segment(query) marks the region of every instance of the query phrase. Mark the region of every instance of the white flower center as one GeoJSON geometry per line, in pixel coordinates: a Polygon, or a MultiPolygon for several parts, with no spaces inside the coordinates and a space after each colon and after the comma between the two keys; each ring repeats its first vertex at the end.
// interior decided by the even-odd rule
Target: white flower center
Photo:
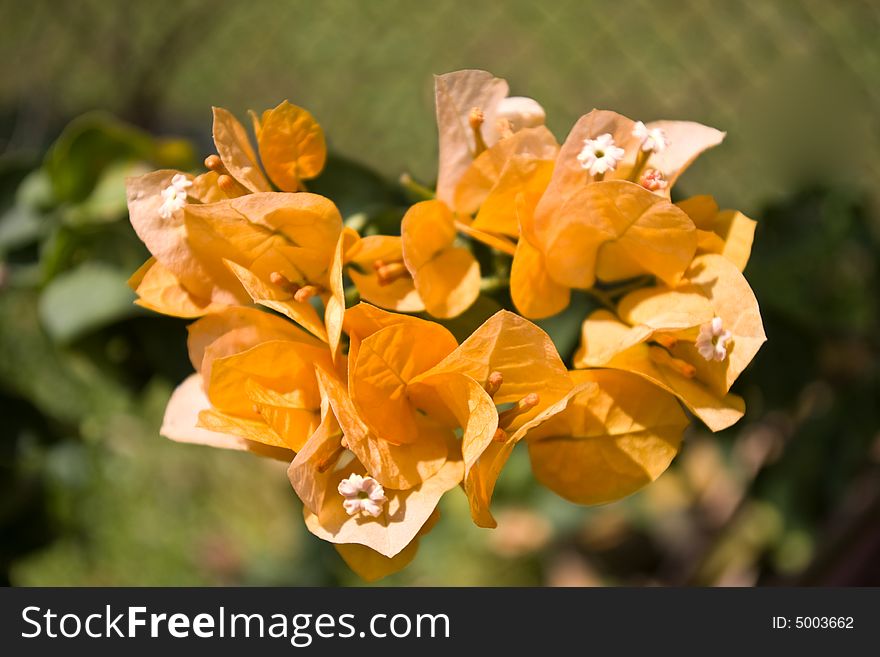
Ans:
{"type": "Polygon", "coordinates": [[[186,189],[192,186],[192,182],[184,174],[175,174],[172,179],[170,185],[162,190],[161,194],[163,202],[159,209],[160,216],[165,219],[170,219],[176,211],[182,209],[186,203],[187,197],[186,189]]]}
{"type": "Polygon", "coordinates": [[[698,351],[703,358],[708,361],[724,361],[728,355],[728,346],[733,337],[730,331],[724,329],[721,317],[714,317],[711,321],[707,322],[701,326],[695,345],[698,351]]]}
{"type": "Polygon", "coordinates": [[[634,124],[632,132],[633,137],[641,140],[640,149],[645,152],[659,153],[666,149],[670,143],[664,131],[659,128],[648,128],[643,122],[639,121],[634,124]]]}
{"type": "Polygon", "coordinates": [[[384,506],[388,501],[383,488],[375,479],[369,476],[363,476],[353,473],[348,477],[340,482],[337,490],[343,497],[343,507],[350,517],[359,513],[363,513],[375,518],[381,514],[384,506]]]}
{"type": "Polygon", "coordinates": [[[617,147],[611,134],[605,133],[594,139],[585,139],[583,148],[577,157],[583,168],[589,171],[591,175],[602,175],[611,170],[615,169],[617,165],[623,158],[625,153],[624,149],[617,147]]]}

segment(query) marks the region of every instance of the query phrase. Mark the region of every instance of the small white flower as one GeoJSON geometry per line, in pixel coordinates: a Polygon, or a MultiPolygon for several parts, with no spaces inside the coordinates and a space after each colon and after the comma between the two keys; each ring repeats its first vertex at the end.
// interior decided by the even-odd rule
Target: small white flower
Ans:
{"type": "Polygon", "coordinates": [[[361,512],[373,517],[378,517],[382,512],[384,506],[388,500],[384,493],[384,488],[373,478],[352,473],[348,478],[341,481],[338,486],[338,492],[344,497],[343,506],[348,515],[353,516],[361,512]]]}
{"type": "Polygon", "coordinates": [[[721,317],[715,317],[709,322],[707,322],[701,326],[695,345],[700,355],[707,361],[724,361],[728,355],[728,345],[733,336],[730,332],[724,329],[721,317]]]}
{"type": "Polygon", "coordinates": [[[604,174],[608,171],[614,170],[625,154],[624,149],[617,147],[611,134],[605,133],[594,139],[585,139],[583,148],[577,157],[582,167],[590,172],[592,176],[604,174]]]}
{"type": "Polygon", "coordinates": [[[163,202],[159,209],[160,216],[165,219],[170,219],[176,211],[182,209],[186,203],[187,195],[186,189],[192,186],[192,182],[184,174],[175,174],[172,179],[170,185],[162,190],[161,194],[163,202]]]}
{"type": "Polygon", "coordinates": [[[648,128],[643,122],[639,121],[634,124],[632,132],[633,137],[641,140],[641,150],[647,152],[659,153],[666,149],[670,143],[664,131],[659,128],[648,128]]]}

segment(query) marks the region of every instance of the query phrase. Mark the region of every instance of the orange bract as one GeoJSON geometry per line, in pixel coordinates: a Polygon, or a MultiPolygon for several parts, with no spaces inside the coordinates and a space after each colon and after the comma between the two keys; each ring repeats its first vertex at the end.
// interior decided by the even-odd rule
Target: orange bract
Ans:
{"type": "Polygon", "coordinates": [[[582,505],[614,502],[657,480],[677,454],[688,419],[682,404],[716,432],[742,418],[745,403],[730,388],[766,340],[756,299],[742,273],[750,256],[755,223],[737,211],[719,209],[711,195],[671,203],[671,188],[700,153],[720,143],[725,133],[693,122],[637,122],[614,112],[596,109],[578,119],[562,146],[545,126],[544,108],[528,97],[509,97],[507,82],[485,71],[466,70],[435,77],[439,154],[437,193],[406,181],[407,190],[426,199],[406,209],[398,236],[375,234],[395,213],[395,203],[343,217],[330,199],[303,191],[327,162],[325,135],[310,113],[287,102],[250,117],[257,143],[230,112],[214,107],[215,154],[205,159],[206,173],[155,172],[126,182],[131,222],[152,256],[129,280],[140,305],[168,315],[198,318],[189,328],[188,353],[196,372],[179,385],[169,400],[161,432],[173,439],[289,460],[288,479],[302,502],[307,530],[332,544],[353,571],[371,582],[405,567],[439,517],[438,504],[445,493],[462,487],[475,525],[494,528],[492,500],[496,483],[517,444],[525,440],[536,479],[563,498],[582,505]],[[568,308],[574,289],[596,301],[581,325],[581,340],[570,372],[549,335],[526,318],[547,318],[568,308]],[[511,300],[522,316],[503,309],[511,300]]]}
{"type": "Polygon", "coordinates": [[[480,282],[479,265],[469,250],[455,245],[456,231],[454,216],[446,204],[436,199],[419,203],[411,207],[404,216],[401,227],[403,260],[413,279],[414,285],[428,312],[437,317],[453,317],[463,312],[474,302],[479,294],[480,282]]]}

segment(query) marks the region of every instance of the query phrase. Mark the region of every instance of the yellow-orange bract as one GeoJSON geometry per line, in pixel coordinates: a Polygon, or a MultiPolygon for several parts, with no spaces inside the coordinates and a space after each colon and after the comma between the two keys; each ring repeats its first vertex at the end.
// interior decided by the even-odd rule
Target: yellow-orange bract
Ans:
{"type": "Polygon", "coordinates": [[[675,204],[687,213],[697,227],[698,243],[697,253],[718,253],[732,262],[740,271],[744,271],[749,259],[754,238],[756,222],[735,210],[720,210],[714,199],[710,196],[703,195],[690,198],[675,204]]]}
{"type": "Polygon", "coordinates": [[[422,377],[427,380],[439,373],[454,373],[463,374],[479,383],[486,389],[491,375],[500,376],[501,383],[492,398],[494,404],[516,403],[531,394],[537,394],[539,398],[529,411],[517,415],[502,428],[504,432],[497,439],[486,444],[477,459],[466,459],[468,470],[465,484],[474,521],[481,526],[493,527],[496,523],[489,510],[495,482],[514,447],[527,433],[529,429],[544,418],[548,409],[571,390],[572,382],[548,335],[532,323],[510,312],[499,311],[479,328],[455,350],[422,377]]]}
{"type": "Polygon", "coordinates": [[[494,404],[478,382],[468,376],[439,370],[434,366],[459,347],[454,338],[445,328],[425,320],[389,313],[365,304],[360,304],[346,312],[346,329],[351,339],[348,362],[348,391],[350,395],[350,413],[335,413],[348,437],[349,446],[376,479],[392,488],[406,488],[415,485],[436,467],[437,457],[446,455],[446,446],[458,427],[463,430],[459,451],[464,454],[466,468],[479,456],[489,443],[497,425],[497,415],[494,404]]]}
{"type": "Polygon", "coordinates": [[[401,227],[402,239],[402,256],[407,268],[411,273],[414,285],[428,312],[437,317],[445,318],[456,316],[468,308],[478,297],[480,285],[480,272],[479,265],[471,252],[466,248],[456,245],[456,229],[454,215],[446,204],[438,200],[427,200],[412,206],[404,216],[401,227]]]}
{"type": "Polygon", "coordinates": [[[353,569],[367,579],[373,579],[390,573],[406,565],[414,556],[418,536],[428,531],[440,497],[462,480],[463,468],[460,453],[450,437],[432,470],[413,485],[397,486],[382,482],[387,500],[379,516],[372,518],[347,515],[337,488],[342,480],[352,475],[375,476],[358,457],[353,442],[364,439],[356,425],[357,418],[342,384],[330,373],[320,370],[318,376],[325,402],[321,425],[292,462],[288,472],[291,484],[303,501],[306,526],[315,535],[335,544],[353,569]]]}
{"type": "Polygon", "coordinates": [[[314,364],[331,362],[327,346],[281,318],[256,309],[236,307],[207,315],[190,326],[189,353],[197,374],[186,381],[172,398],[166,413],[163,433],[173,439],[241,449],[251,449],[256,445],[292,453],[301,448],[316,427],[319,404],[314,364]],[[235,441],[217,439],[217,435],[237,436],[235,441]],[[186,427],[184,416],[195,421],[186,427]],[[198,428],[193,434],[186,431],[198,428]]]}
{"type": "Polygon", "coordinates": [[[259,157],[267,175],[263,174],[254,149],[243,125],[227,110],[215,106],[213,135],[216,148],[226,172],[230,175],[248,192],[263,192],[272,190],[270,179],[281,191],[294,192],[303,189],[303,181],[317,176],[323,168],[326,160],[326,145],[322,129],[309,112],[284,100],[276,107],[263,113],[261,118],[252,115],[258,145],[259,157]]]}
{"type": "Polygon", "coordinates": [[[226,272],[216,269],[217,262],[195,254],[189,242],[182,207],[165,212],[163,193],[171,184],[174,176],[185,177],[188,187],[185,192],[186,204],[211,204],[255,192],[271,192],[273,188],[270,179],[283,191],[295,192],[303,188],[302,181],[317,176],[323,168],[326,158],[326,148],[321,128],[307,111],[284,101],[276,107],[263,113],[262,121],[254,116],[254,126],[258,136],[260,158],[270,177],[263,173],[258,156],[244,127],[233,115],[223,108],[214,108],[213,140],[219,156],[212,156],[215,169],[194,177],[177,171],[158,171],[127,181],[128,204],[133,227],[153,256],[130,280],[131,287],[137,292],[140,305],[167,314],[183,317],[196,317],[228,305],[247,303],[248,297],[239,285],[231,284],[226,272]]]}
{"type": "Polygon", "coordinates": [[[425,310],[425,306],[415,287],[413,278],[403,261],[401,238],[397,236],[374,235],[358,239],[345,252],[344,261],[348,268],[348,272],[362,299],[379,307],[400,312],[419,312],[425,310]]]}
{"type": "Polygon", "coordinates": [[[736,422],[743,415],[743,400],[729,392],[731,385],[752,359],[766,339],[756,299],[737,266],[716,253],[697,256],[685,275],[687,284],[674,289],[660,286],[638,290],[624,297],[619,303],[616,315],[606,310],[595,311],[583,324],[581,346],[574,359],[577,367],[607,367],[634,372],[676,395],[713,430],[721,430],[736,422]],[[732,336],[727,356],[723,361],[707,360],[697,352],[695,345],[698,329],[718,317],[732,336]]]}
{"type": "Polygon", "coordinates": [[[372,582],[408,565],[438,517],[443,495],[462,487],[475,525],[493,528],[492,500],[497,480],[518,443],[525,442],[537,481],[578,505],[612,503],[658,479],[677,454],[688,419],[683,404],[715,432],[741,419],[745,404],[730,388],[766,341],[757,302],[743,274],[751,252],[756,222],[702,194],[672,204],[671,188],[700,153],[721,143],[725,133],[694,122],[662,121],[643,124],[613,112],[595,109],[579,119],[561,147],[545,125],[544,109],[531,98],[508,96],[507,82],[485,71],[466,70],[435,77],[439,156],[436,195],[416,184],[403,183],[426,199],[407,208],[398,235],[374,234],[394,209],[375,219],[367,209],[345,222],[331,200],[305,191],[304,181],[319,175],[327,158],[323,132],[308,112],[285,102],[252,118],[256,148],[243,125],[224,109],[214,108],[215,147],[201,176],[163,170],[127,181],[131,223],[152,256],[130,279],[140,305],[164,314],[199,319],[190,326],[188,348],[195,373],[178,386],[168,403],[161,432],[174,440],[245,451],[289,461],[288,478],[302,505],[307,530],[331,543],[354,572],[372,582]],[[581,341],[569,370],[550,336],[527,318],[545,318],[565,310],[575,290],[586,290],[597,303],[581,325],[581,341]],[[344,284],[351,282],[362,301],[346,309],[344,284]],[[511,300],[522,316],[503,309],[511,300]],[[493,270],[483,279],[479,263],[493,270]]]}
{"type": "Polygon", "coordinates": [[[197,258],[214,272],[214,280],[225,289],[233,290],[240,296],[243,291],[247,299],[283,313],[318,337],[328,342],[334,352],[339,342],[344,306],[342,279],[342,255],[343,241],[342,220],[335,206],[327,198],[307,193],[256,193],[215,203],[187,205],[183,211],[187,244],[197,258]],[[318,297],[324,304],[323,319],[310,301],[318,297]]]}
{"type": "Polygon", "coordinates": [[[669,202],[668,195],[673,184],[690,163],[704,150],[720,143],[724,133],[695,123],[664,121],[649,123],[647,127],[662,129],[670,138],[669,148],[640,161],[640,141],[632,134],[636,122],[614,112],[594,110],[577,121],[559,152],[550,180],[536,205],[522,203],[517,207],[522,237],[518,245],[511,276],[511,293],[518,310],[528,317],[541,318],[560,312],[568,305],[570,288],[589,289],[597,280],[613,282],[644,274],[652,274],[668,285],[676,285],[697,250],[699,234],[694,222],[685,211],[669,202]],[[610,135],[625,154],[619,165],[600,179],[593,179],[577,158],[586,141],[604,134],[610,135]],[[646,163],[659,172],[666,185],[658,194],[638,185],[638,177],[646,163]]]}
{"type": "MultiPolygon", "coordinates": [[[[417,203],[407,213],[401,225],[403,259],[427,311],[439,318],[455,317],[471,306],[480,292],[480,267],[469,250],[456,244],[456,234],[461,233],[513,256],[519,231],[516,209],[518,203],[534,207],[548,183],[559,147],[552,133],[543,126],[543,110],[532,100],[538,111],[529,116],[522,111],[522,103],[506,103],[531,99],[507,99],[507,82],[484,71],[468,70],[435,77],[435,93],[440,150],[436,199],[417,203]]],[[[394,307],[386,301],[380,305],[394,307]]]]}
{"type": "Polygon", "coordinates": [[[654,480],[668,467],[678,450],[683,431],[689,422],[674,396],[630,373],[607,370],[572,371],[572,378],[578,386],[575,393],[567,396],[562,408],[529,433],[528,444],[533,470],[539,481],[565,498],[578,504],[600,504],[614,501],[633,493],[654,480]]]}

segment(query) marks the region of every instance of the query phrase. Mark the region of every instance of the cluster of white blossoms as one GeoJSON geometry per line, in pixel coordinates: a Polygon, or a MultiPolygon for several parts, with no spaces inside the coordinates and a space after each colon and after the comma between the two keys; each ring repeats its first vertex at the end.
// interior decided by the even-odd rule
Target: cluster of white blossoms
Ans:
{"type": "MultiPolygon", "coordinates": [[[[612,135],[605,132],[594,139],[585,139],[583,148],[577,157],[582,167],[593,176],[602,176],[609,171],[615,170],[618,165],[625,155],[625,150],[617,146],[612,135]]],[[[659,153],[665,150],[669,145],[669,141],[664,131],[660,128],[650,128],[640,120],[633,125],[632,136],[640,140],[640,149],[644,154],[659,153]]]]}
{"type": "Polygon", "coordinates": [[[731,332],[724,329],[722,319],[716,316],[709,322],[707,322],[701,326],[695,345],[700,355],[707,361],[723,361],[727,358],[728,350],[728,345],[732,338],[731,332]]]}
{"type": "Polygon", "coordinates": [[[163,202],[159,209],[160,216],[165,219],[170,219],[176,211],[180,210],[186,205],[187,199],[187,189],[193,185],[192,181],[182,174],[175,174],[172,179],[170,185],[162,190],[161,195],[163,202]]]}
{"type": "Polygon", "coordinates": [[[363,476],[353,473],[347,478],[342,480],[338,486],[338,493],[344,497],[343,506],[350,517],[361,512],[372,517],[378,517],[382,512],[383,508],[387,501],[384,490],[381,484],[371,476],[363,476]]]}

